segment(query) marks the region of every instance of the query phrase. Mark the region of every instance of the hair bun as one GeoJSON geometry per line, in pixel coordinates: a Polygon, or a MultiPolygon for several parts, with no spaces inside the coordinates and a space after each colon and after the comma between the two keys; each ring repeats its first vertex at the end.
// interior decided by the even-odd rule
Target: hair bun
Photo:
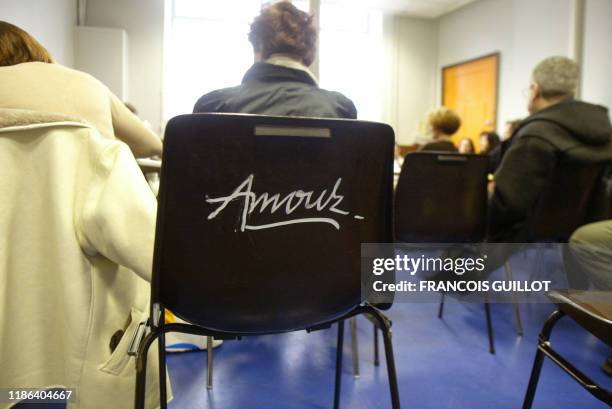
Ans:
{"type": "Polygon", "coordinates": [[[288,54],[296,56],[306,65],[310,65],[314,59],[317,36],[317,32],[313,16],[296,8],[290,1],[281,1],[271,5],[265,6],[258,17],[252,22],[249,38],[256,52],[260,52],[265,60],[273,54],[288,54]]]}

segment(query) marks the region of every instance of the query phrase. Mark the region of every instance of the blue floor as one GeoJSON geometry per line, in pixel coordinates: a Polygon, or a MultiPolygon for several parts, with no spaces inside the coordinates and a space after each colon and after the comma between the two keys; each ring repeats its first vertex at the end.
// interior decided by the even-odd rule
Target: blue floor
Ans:
{"type": "MultiPolygon", "coordinates": [[[[437,304],[395,304],[388,314],[393,321],[393,340],[402,407],[417,409],[520,409],[533,361],[537,336],[542,324],[554,307],[545,303],[520,305],[525,333],[523,337],[516,337],[511,304],[491,305],[497,354],[489,354],[483,305],[462,303],[448,297],[443,320],[437,318],[437,304]]],[[[168,364],[174,395],[169,409],[276,409],[280,408],[319,409],[332,407],[337,327],[310,334],[303,332],[271,336],[250,337],[239,341],[227,341],[214,352],[214,389],[206,390],[206,352],[168,354],[168,364]]],[[[347,324],[345,342],[341,407],[347,409],[391,408],[382,344],[380,367],[373,366],[372,326],[368,321],[360,317],[358,323],[360,379],[353,379],[349,330],[347,324]]],[[[612,355],[612,349],[588,334],[566,317],[555,328],[551,341],[557,350],[593,379],[608,389],[612,389],[612,379],[599,370],[605,358],[612,355]]],[[[533,409],[602,409],[608,406],[593,397],[550,361],[546,359],[534,404],[533,409]]],[[[64,406],[20,405],[20,409],[51,408],[64,406]]],[[[515,279],[523,274],[519,268],[515,268],[515,279]]]]}
{"type": "MultiPolygon", "coordinates": [[[[448,299],[443,320],[437,319],[437,304],[395,304],[388,314],[393,321],[393,340],[402,407],[421,409],[517,409],[521,406],[535,352],[536,339],[542,324],[553,308],[549,303],[520,305],[525,335],[519,338],[515,332],[511,304],[491,305],[497,354],[489,354],[483,304],[470,304],[448,299]]],[[[240,341],[227,341],[214,352],[214,389],[206,390],[206,352],[197,352],[169,355],[168,364],[175,397],[170,409],[274,409],[278,408],[315,409],[332,407],[337,326],[330,329],[309,334],[305,332],[246,338],[240,341]]],[[[346,326],[341,407],[352,409],[390,408],[386,368],[381,341],[381,366],[373,366],[373,341],[371,324],[363,318],[358,318],[358,331],[361,378],[353,379],[349,330],[346,326]]],[[[565,317],[555,328],[552,338],[553,346],[579,368],[607,388],[612,388],[612,380],[599,369],[607,356],[612,356],[612,349],[588,334],[569,319],[565,317]]],[[[534,404],[534,409],[601,409],[608,406],[592,397],[551,361],[546,359],[534,404]]]]}
{"type": "MultiPolygon", "coordinates": [[[[536,338],[543,321],[553,307],[545,304],[521,305],[525,335],[521,338],[515,335],[510,305],[492,305],[497,354],[491,355],[488,351],[483,305],[447,301],[444,320],[436,319],[437,306],[430,304],[396,304],[389,314],[394,323],[393,339],[401,399],[404,408],[438,409],[476,408],[520,409],[534,355],[536,338]]],[[[233,409],[240,408],[332,408],[336,332],[335,328],[309,334],[304,332],[281,335],[246,338],[240,341],[228,341],[214,351],[214,390],[206,390],[206,352],[199,352],[170,355],[168,362],[175,397],[170,409],[189,408],[233,409]]],[[[378,367],[373,366],[372,333],[369,322],[360,317],[358,325],[361,378],[353,379],[348,326],[345,341],[341,407],[353,409],[390,408],[385,364],[378,367]]],[[[611,388],[612,380],[600,371],[600,366],[612,350],[565,318],[558,325],[552,337],[553,345],[573,363],[602,385],[611,388]]],[[[546,360],[533,408],[599,409],[608,407],[589,394],[550,361],[546,360]]]]}

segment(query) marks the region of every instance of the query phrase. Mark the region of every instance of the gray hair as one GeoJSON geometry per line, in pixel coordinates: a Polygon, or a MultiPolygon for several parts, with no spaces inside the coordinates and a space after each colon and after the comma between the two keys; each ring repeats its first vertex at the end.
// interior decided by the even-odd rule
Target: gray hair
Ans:
{"type": "Polygon", "coordinates": [[[575,95],[579,80],[579,68],[576,62],[566,57],[554,56],[545,59],[538,64],[533,71],[532,77],[534,82],[540,87],[543,98],[567,97],[571,97],[575,95]]]}

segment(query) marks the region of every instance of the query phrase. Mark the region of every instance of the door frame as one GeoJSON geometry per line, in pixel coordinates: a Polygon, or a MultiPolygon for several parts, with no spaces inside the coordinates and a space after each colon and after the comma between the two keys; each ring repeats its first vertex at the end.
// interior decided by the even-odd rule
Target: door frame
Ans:
{"type": "Polygon", "coordinates": [[[499,101],[499,92],[500,88],[499,85],[500,81],[501,51],[495,51],[495,52],[464,60],[457,63],[450,64],[442,67],[441,70],[441,80],[442,84],[441,89],[441,103],[440,105],[444,106],[445,84],[444,72],[447,69],[474,62],[491,57],[495,57],[496,67],[495,99],[494,121],[495,123],[494,131],[497,132],[498,123],[499,101]]]}

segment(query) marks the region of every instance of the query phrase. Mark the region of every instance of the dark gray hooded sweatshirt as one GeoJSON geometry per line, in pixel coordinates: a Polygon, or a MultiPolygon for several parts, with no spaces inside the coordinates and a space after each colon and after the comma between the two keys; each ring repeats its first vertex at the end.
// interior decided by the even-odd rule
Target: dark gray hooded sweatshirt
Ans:
{"type": "MultiPolygon", "coordinates": [[[[495,190],[489,204],[489,241],[502,242],[526,242],[534,241],[530,229],[545,209],[540,208],[545,192],[551,189],[551,184],[560,183],[558,175],[564,171],[571,171],[597,163],[612,163],[612,128],[606,107],[569,99],[542,110],[526,118],[515,131],[513,144],[504,157],[495,175],[495,190]]],[[[597,186],[591,194],[589,207],[592,213],[588,217],[589,221],[600,220],[606,216],[603,212],[606,200],[606,194],[602,181],[598,181],[597,186]]],[[[565,214],[570,215],[574,210],[561,200],[558,204],[559,215],[565,214]]]]}

